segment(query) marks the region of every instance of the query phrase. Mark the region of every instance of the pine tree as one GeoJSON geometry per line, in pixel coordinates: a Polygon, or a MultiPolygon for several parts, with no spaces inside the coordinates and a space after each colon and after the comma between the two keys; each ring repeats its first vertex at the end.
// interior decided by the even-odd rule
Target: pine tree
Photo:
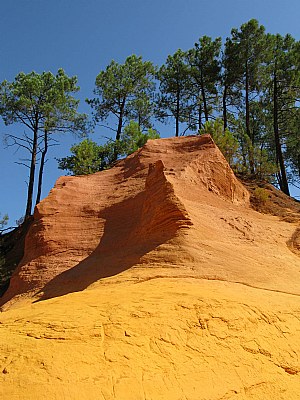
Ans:
{"type": "Polygon", "coordinates": [[[195,101],[196,120],[199,130],[202,126],[202,114],[204,114],[204,120],[207,122],[214,111],[217,104],[217,96],[218,92],[217,88],[220,80],[220,76],[221,68],[219,59],[221,46],[221,37],[214,40],[207,36],[202,36],[196,44],[193,49],[189,50],[187,55],[189,64],[191,68],[190,76],[191,74],[192,91],[195,101]]]}
{"type": "Polygon", "coordinates": [[[158,72],[157,77],[160,83],[159,87],[160,91],[157,101],[157,117],[162,121],[167,121],[170,117],[175,119],[175,136],[180,136],[180,123],[186,123],[188,128],[192,122],[191,119],[192,106],[190,100],[191,87],[190,76],[190,68],[186,60],[186,53],[179,49],[173,54],[168,56],[165,64],[161,66],[158,72]]]}
{"type": "Polygon", "coordinates": [[[42,181],[45,159],[49,144],[50,135],[56,132],[75,131],[73,132],[81,131],[85,125],[85,115],[77,113],[78,101],[70,94],[79,91],[76,77],[68,77],[61,68],[55,77],[51,72],[44,72],[41,74],[34,72],[28,74],[22,73],[18,74],[13,82],[2,81],[0,88],[0,112],[6,125],[16,123],[20,123],[27,129],[23,136],[11,135],[6,135],[6,140],[9,145],[21,147],[30,153],[29,177],[26,204],[25,219],[31,215],[33,201],[33,197],[37,159],[40,145],[44,144],[42,152],[38,188],[37,202],[39,202],[41,194],[42,181]]]}
{"type": "Polygon", "coordinates": [[[237,89],[243,93],[242,101],[239,106],[240,110],[244,115],[245,131],[249,145],[247,150],[248,154],[250,171],[252,174],[255,173],[254,159],[255,135],[251,125],[251,104],[253,105],[260,95],[262,87],[262,65],[265,55],[266,39],[264,26],[260,25],[257,20],[253,19],[239,27],[241,29],[232,29],[230,41],[234,47],[234,53],[237,58],[236,60],[243,70],[237,83],[237,89]]]}
{"type": "Polygon", "coordinates": [[[240,87],[243,75],[243,67],[239,60],[239,53],[238,43],[233,42],[230,38],[227,38],[225,44],[222,54],[221,64],[222,68],[221,76],[222,100],[222,106],[223,122],[224,130],[228,127],[231,119],[234,118],[234,111],[239,108],[239,104],[241,104],[242,98],[242,92],[240,89],[240,87]]]}
{"type": "MultiPolygon", "coordinates": [[[[124,127],[131,120],[136,120],[142,128],[146,127],[148,128],[151,124],[150,120],[153,107],[153,94],[155,87],[154,81],[155,69],[152,63],[148,61],[143,62],[142,58],[135,55],[131,55],[126,59],[124,64],[119,64],[113,60],[106,68],[105,70],[100,72],[96,78],[94,93],[96,97],[87,101],[94,110],[94,120],[96,124],[102,123],[112,116],[116,118],[116,128],[110,127],[110,129],[114,130],[116,134],[115,139],[119,141],[124,127]]],[[[114,157],[117,158],[117,150],[114,157]]]]}

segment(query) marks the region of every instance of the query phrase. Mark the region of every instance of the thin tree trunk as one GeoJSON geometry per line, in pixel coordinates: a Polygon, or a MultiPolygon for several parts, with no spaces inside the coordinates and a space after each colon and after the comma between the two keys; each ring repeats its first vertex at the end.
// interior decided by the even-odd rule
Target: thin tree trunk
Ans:
{"type": "Polygon", "coordinates": [[[48,134],[47,130],[44,130],[44,148],[41,155],[41,159],[39,172],[38,185],[36,201],[36,205],[40,202],[42,190],[42,185],[44,168],[46,155],[48,150],[48,134]]]}
{"type": "Polygon", "coordinates": [[[245,90],[246,120],[246,133],[248,137],[250,140],[251,144],[249,148],[249,155],[250,173],[253,174],[255,173],[254,164],[254,156],[253,152],[254,140],[253,135],[251,135],[250,124],[250,114],[249,93],[249,79],[248,62],[246,62],[246,66],[245,71],[246,75],[245,90]]]}
{"type": "Polygon", "coordinates": [[[277,77],[275,72],[273,83],[273,119],[274,135],[276,151],[276,154],[280,169],[280,176],[281,178],[279,184],[280,184],[280,188],[286,195],[290,196],[285,166],[284,161],[280,139],[279,131],[278,116],[278,94],[277,77]]]}
{"type": "Polygon", "coordinates": [[[224,133],[228,126],[227,117],[227,106],[226,102],[227,98],[227,87],[225,84],[224,89],[222,101],[223,107],[223,127],[224,133]]]}
{"type": "MultiPolygon", "coordinates": [[[[118,125],[116,136],[116,141],[119,141],[121,137],[123,124],[123,117],[125,105],[126,99],[125,97],[122,101],[120,108],[120,112],[119,116],[118,125]]],[[[118,157],[118,145],[115,145],[114,148],[114,161],[116,161],[118,157]]]]}
{"type": "Polygon", "coordinates": [[[120,140],[121,135],[122,131],[123,121],[123,110],[121,110],[119,118],[117,131],[116,136],[116,140],[120,140]]]}
{"type": "Polygon", "coordinates": [[[209,115],[208,112],[206,96],[204,86],[202,71],[201,72],[201,91],[203,103],[203,106],[205,119],[206,123],[209,119],[209,115]]]}
{"type": "MultiPolygon", "coordinates": [[[[278,171],[276,174],[277,181],[279,185],[280,189],[282,186],[282,181],[280,172],[278,171]]],[[[278,161],[277,162],[278,164],[278,161]]]]}
{"type": "Polygon", "coordinates": [[[199,131],[201,130],[202,126],[202,107],[201,103],[199,103],[198,116],[198,121],[199,131]]]}
{"type": "Polygon", "coordinates": [[[178,137],[179,135],[179,123],[180,105],[180,94],[179,90],[177,90],[176,105],[175,125],[175,136],[178,137]]]}
{"type": "Polygon", "coordinates": [[[31,155],[30,171],[27,195],[27,202],[25,214],[25,220],[29,218],[31,215],[33,199],[34,182],[35,176],[36,159],[37,155],[38,135],[38,130],[37,123],[35,129],[34,127],[33,136],[33,141],[31,155]]]}

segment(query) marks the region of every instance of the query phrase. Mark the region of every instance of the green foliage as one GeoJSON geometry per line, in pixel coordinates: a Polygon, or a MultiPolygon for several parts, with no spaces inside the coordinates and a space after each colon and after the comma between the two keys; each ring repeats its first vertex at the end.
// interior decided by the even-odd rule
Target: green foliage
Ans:
{"type": "Polygon", "coordinates": [[[265,204],[267,201],[269,197],[268,193],[264,188],[258,187],[254,189],[253,195],[256,203],[261,204],[265,204]]]}
{"type": "Polygon", "coordinates": [[[255,173],[252,149],[255,144],[255,134],[252,124],[253,118],[251,118],[251,109],[253,105],[259,97],[262,88],[263,74],[262,64],[264,60],[266,43],[265,36],[265,28],[254,19],[252,19],[241,26],[240,29],[232,29],[231,34],[231,38],[228,44],[231,43],[231,48],[236,50],[231,54],[237,57],[235,64],[237,63],[242,67],[238,68],[239,73],[236,77],[237,79],[235,83],[236,88],[243,93],[239,107],[243,112],[246,135],[250,138],[252,146],[248,147],[249,151],[248,157],[249,161],[249,166],[251,174],[255,173]]]}
{"type": "Polygon", "coordinates": [[[190,66],[187,64],[186,53],[179,49],[173,55],[169,55],[165,64],[161,66],[157,74],[157,77],[160,82],[160,92],[157,99],[157,115],[159,120],[163,122],[167,121],[169,117],[175,118],[175,136],[179,136],[179,124],[183,122],[189,124],[191,117],[192,107],[190,103],[190,89],[191,85],[190,78],[190,66]]]}
{"type": "Polygon", "coordinates": [[[122,150],[122,154],[127,156],[142,147],[146,144],[147,140],[152,139],[156,139],[160,137],[157,131],[152,129],[148,129],[146,133],[142,132],[137,122],[133,121],[129,121],[131,122],[125,127],[123,132],[121,136],[120,145],[122,150]]]}
{"type": "Polygon", "coordinates": [[[275,161],[278,165],[277,177],[279,185],[282,191],[289,195],[287,166],[293,173],[294,177],[299,176],[297,172],[297,159],[300,154],[299,135],[299,108],[300,86],[300,57],[299,55],[300,45],[289,35],[284,36],[267,34],[268,51],[265,64],[266,78],[263,95],[265,103],[265,108],[269,114],[273,124],[269,126],[269,134],[273,139],[275,161]]]}
{"type": "Polygon", "coordinates": [[[1,216],[1,212],[0,215],[0,234],[1,232],[4,228],[5,225],[7,225],[9,218],[7,214],[5,214],[2,218],[1,216]]]}
{"type": "Polygon", "coordinates": [[[124,64],[119,64],[113,60],[106,68],[105,70],[100,72],[96,78],[96,86],[94,90],[96,97],[87,101],[94,110],[94,119],[95,123],[104,122],[109,116],[113,116],[117,119],[116,130],[116,140],[120,140],[121,135],[124,124],[129,123],[130,120],[135,119],[142,127],[148,127],[151,125],[150,121],[153,111],[152,97],[155,86],[153,81],[155,72],[155,69],[152,63],[148,61],[144,62],[140,56],[132,55],[126,59],[124,64]]]}
{"type": "Polygon", "coordinates": [[[270,159],[270,154],[267,149],[264,149],[257,146],[255,146],[254,149],[254,159],[255,175],[260,179],[266,180],[270,182],[274,182],[274,177],[277,172],[278,172],[278,168],[275,162],[270,159]]]}
{"type": "Polygon", "coordinates": [[[74,98],[71,93],[76,93],[79,89],[77,85],[77,77],[68,77],[65,73],[63,69],[59,69],[55,76],[50,72],[44,72],[40,75],[34,71],[28,74],[20,73],[16,76],[14,82],[2,81],[0,88],[0,112],[6,125],[16,122],[21,123],[27,127],[31,132],[36,130],[52,132],[73,131],[84,130],[85,115],[76,113],[79,101],[74,98]]]}
{"type": "Polygon", "coordinates": [[[236,80],[236,85],[240,84],[242,89],[249,92],[244,94],[245,98],[248,94],[250,102],[251,94],[255,95],[261,88],[263,73],[262,62],[263,64],[266,54],[266,44],[265,27],[259,24],[257,20],[251,19],[246,23],[241,25],[240,29],[232,29],[231,34],[230,43],[232,47],[232,56],[236,57],[234,65],[239,64],[238,70],[239,80],[236,80]]]}
{"type": "Polygon", "coordinates": [[[49,146],[50,135],[59,132],[85,132],[86,115],[82,114],[77,114],[78,101],[71,95],[79,90],[76,77],[68,77],[62,69],[58,69],[58,74],[54,75],[50,72],[44,72],[40,75],[34,71],[28,74],[23,73],[19,73],[13,82],[3,81],[0,86],[0,113],[6,125],[14,123],[21,123],[26,130],[25,135],[7,135],[6,139],[8,146],[13,145],[23,149],[30,153],[29,170],[29,175],[27,199],[25,218],[27,218],[31,215],[35,177],[35,173],[38,151],[42,152],[38,189],[39,194],[37,198],[37,202],[39,201],[46,153],[49,146]]]}
{"type": "Polygon", "coordinates": [[[299,130],[300,122],[300,113],[298,109],[297,117],[292,125],[294,128],[289,131],[289,135],[286,141],[286,147],[285,158],[291,171],[291,181],[298,187],[300,187],[300,134],[299,130]]]}
{"type": "Polygon", "coordinates": [[[115,153],[126,156],[134,152],[145,144],[148,139],[154,139],[159,138],[159,134],[151,128],[146,133],[142,133],[137,122],[131,121],[125,128],[120,140],[116,141],[110,140],[103,145],[99,145],[91,140],[87,139],[76,145],[72,146],[71,151],[72,155],[64,158],[58,159],[58,169],[66,170],[75,175],[84,175],[94,173],[111,167],[115,160],[115,153]]]}
{"type": "Polygon", "coordinates": [[[80,143],[72,146],[71,151],[72,155],[64,158],[58,159],[58,168],[60,169],[69,171],[72,175],[84,175],[94,173],[106,169],[113,162],[114,148],[114,142],[110,141],[102,146],[94,142],[89,139],[85,139],[80,143]]]}
{"type": "MultiPolygon", "coordinates": [[[[249,162],[246,155],[249,153],[249,148],[252,144],[250,138],[245,134],[242,136],[244,141],[240,142],[234,134],[227,129],[224,130],[223,122],[220,118],[214,121],[209,121],[205,123],[203,128],[198,132],[201,134],[207,133],[211,135],[231,167],[238,173],[246,174],[249,173],[249,162]]],[[[277,172],[277,168],[274,162],[270,159],[269,152],[265,149],[258,146],[250,148],[254,158],[255,174],[260,179],[272,180],[272,176],[277,172]]]]}
{"type": "Polygon", "coordinates": [[[203,128],[198,132],[202,134],[209,133],[213,138],[216,144],[219,148],[230,165],[233,168],[238,166],[240,162],[239,145],[238,141],[233,134],[227,129],[223,130],[223,124],[222,120],[218,119],[214,121],[209,121],[205,123],[203,128]]]}
{"type": "Polygon", "coordinates": [[[190,68],[191,89],[194,99],[194,118],[200,130],[202,126],[202,114],[204,114],[205,121],[207,121],[211,115],[214,107],[217,101],[217,86],[220,80],[220,74],[221,70],[219,57],[221,46],[221,37],[217,38],[214,40],[207,36],[202,36],[192,49],[187,52],[187,57],[190,68]]]}

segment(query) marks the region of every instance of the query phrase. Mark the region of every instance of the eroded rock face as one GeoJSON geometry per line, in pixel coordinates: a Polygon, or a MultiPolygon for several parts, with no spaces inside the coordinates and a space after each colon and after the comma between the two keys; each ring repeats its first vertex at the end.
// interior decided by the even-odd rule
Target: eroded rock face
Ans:
{"type": "Polygon", "coordinates": [[[4,312],[0,314],[0,398],[6,400],[13,398],[36,399],[170,400],[280,399],[295,400],[300,392],[300,295],[300,261],[297,244],[299,222],[294,218],[292,223],[273,216],[261,214],[249,208],[249,193],[236,178],[220,152],[208,135],[197,137],[174,138],[150,141],[140,150],[107,171],[88,176],[60,178],[49,195],[35,210],[34,222],[26,238],[25,254],[2,301],[4,312]]]}
{"type": "MultiPolygon", "coordinates": [[[[121,162],[113,169],[92,175],[77,177],[61,177],[47,198],[36,207],[32,226],[26,240],[24,258],[11,280],[10,287],[2,300],[2,304],[21,294],[35,294],[54,278],[75,267],[84,260],[103,260],[93,273],[93,279],[97,280],[120,272],[139,262],[140,258],[174,237],[185,226],[191,226],[192,222],[184,205],[176,193],[176,182],[196,187],[202,191],[216,195],[235,204],[247,204],[249,198],[247,190],[239,183],[222,155],[209,136],[205,135],[200,137],[178,138],[149,141],[145,147],[121,162]]],[[[81,284],[73,290],[82,290],[83,280],[88,280],[87,284],[93,283],[90,279],[80,278],[76,272],[76,280],[81,279],[81,284]]],[[[71,272],[68,277],[64,275],[70,287],[71,272]]],[[[53,290],[57,293],[55,286],[59,283],[55,280],[53,290]]]]}

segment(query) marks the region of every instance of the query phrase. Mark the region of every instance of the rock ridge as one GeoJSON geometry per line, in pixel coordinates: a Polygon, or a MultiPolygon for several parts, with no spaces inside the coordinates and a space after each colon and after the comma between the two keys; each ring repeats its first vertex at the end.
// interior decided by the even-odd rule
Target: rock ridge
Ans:
{"type": "MultiPolygon", "coordinates": [[[[126,159],[121,161],[113,169],[89,176],[69,177],[60,177],[47,198],[35,208],[34,220],[26,239],[24,257],[13,276],[8,290],[3,297],[0,304],[4,304],[18,296],[27,294],[31,296],[38,292],[56,276],[64,273],[87,259],[95,259],[95,251],[101,242],[101,258],[112,250],[114,256],[124,258],[124,249],[126,245],[134,255],[134,242],[137,236],[140,249],[144,246],[146,253],[175,236],[182,224],[187,227],[193,224],[184,205],[176,193],[177,187],[171,178],[179,178],[180,183],[185,181],[192,185],[197,185],[204,189],[233,202],[247,204],[249,200],[248,192],[237,180],[220,152],[209,135],[194,137],[165,139],[149,141],[144,147],[126,159]],[[106,239],[111,246],[109,240],[113,241],[123,248],[121,252],[103,245],[106,239]],[[118,234],[103,236],[108,225],[118,234]],[[142,237],[144,241],[152,243],[150,247],[140,242],[142,237]],[[123,224],[118,223],[118,217],[123,224]]],[[[108,276],[110,267],[105,265],[106,273],[98,273],[99,277],[108,276]]],[[[126,254],[137,262],[138,258],[126,254]]],[[[120,267],[113,270],[120,272],[120,267]]]]}

